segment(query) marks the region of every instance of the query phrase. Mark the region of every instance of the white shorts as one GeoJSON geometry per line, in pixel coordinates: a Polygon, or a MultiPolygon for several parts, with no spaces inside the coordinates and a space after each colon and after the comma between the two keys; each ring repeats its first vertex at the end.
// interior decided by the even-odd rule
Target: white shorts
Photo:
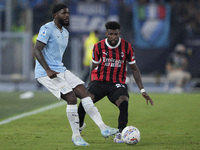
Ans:
{"type": "Polygon", "coordinates": [[[84,84],[84,82],[79,78],[72,73],[68,70],[67,70],[63,73],[59,73],[56,78],[51,79],[47,76],[43,77],[37,79],[38,81],[39,82],[44,86],[53,94],[59,99],[61,99],[61,93],[64,94],[66,94],[72,91],[77,85],[84,84]]]}

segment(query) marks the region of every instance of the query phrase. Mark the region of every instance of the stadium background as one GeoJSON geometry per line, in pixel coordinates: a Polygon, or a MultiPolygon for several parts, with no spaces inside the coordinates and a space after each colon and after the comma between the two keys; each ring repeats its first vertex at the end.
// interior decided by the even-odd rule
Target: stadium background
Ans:
{"type": "Polygon", "coordinates": [[[180,42],[186,45],[190,64],[189,71],[192,75],[193,79],[200,79],[200,18],[198,14],[200,13],[200,2],[197,0],[139,0],[58,0],[0,0],[0,84],[0,90],[21,90],[20,86],[26,87],[23,89],[26,90],[28,85],[35,85],[34,72],[33,74],[34,59],[31,52],[33,46],[32,41],[32,37],[38,32],[41,25],[52,20],[51,11],[52,5],[56,2],[64,2],[69,6],[70,12],[70,25],[68,29],[70,33],[70,41],[66,52],[64,55],[63,61],[69,69],[82,78],[82,71],[83,67],[82,63],[83,55],[83,41],[90,31],[97,29],[101,32],[101,38],[104,38],[104,25],[106,21],[111,20],[119,21],[121,25],[121,36],[132,44],[135,50],[137,62],[143,76],[148,77],[160,77],[165,76],[165,65],[167,57],[173,50],[173,47],[180,42]]]}

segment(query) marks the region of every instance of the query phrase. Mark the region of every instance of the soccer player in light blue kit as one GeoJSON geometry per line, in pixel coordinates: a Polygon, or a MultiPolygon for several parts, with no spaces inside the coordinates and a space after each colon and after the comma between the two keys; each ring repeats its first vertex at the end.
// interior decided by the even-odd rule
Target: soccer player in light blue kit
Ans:
{"type": "Polygon", "coordinates": [[[84,109],[93,120],[97,124],[101,131],[102,136],[106,138],[115,134],[119,131],[117,129],[106,126],[102,120],[101,116],[96,107],[95,107],[84,86],[84,82],[68,70],[66,68],[63,64],[62,61],[63,54],[68,44],[69,34],[67,30],[63,26],[69,25],[69,10],[65,4],[60,3],[53,6],[52,12],[54,20],[42,26],[39,32],[36,43],[34,49],[34,55],[36,58],[35,74],[35,78],[49,90],[53,94],[59,99],[64,99],[67,103],[66,112],[72,131],[72,140],[75,146],[85,146],[90,145],[84,141],[80,134],[79,129],[79,119],[77,111],[77,97],[81,99],[84,109]]]}

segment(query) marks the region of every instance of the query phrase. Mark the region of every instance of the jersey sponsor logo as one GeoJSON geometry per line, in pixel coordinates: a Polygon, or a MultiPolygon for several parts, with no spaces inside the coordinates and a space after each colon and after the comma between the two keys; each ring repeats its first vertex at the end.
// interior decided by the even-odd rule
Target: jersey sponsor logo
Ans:
{"type": "Polygon", "coordinates": [[[124,62],[124,60],[118,60],[116,59],[103,57],[103,62],[105,62],[105,66],[110,67],[121,67],[124,62]]]}

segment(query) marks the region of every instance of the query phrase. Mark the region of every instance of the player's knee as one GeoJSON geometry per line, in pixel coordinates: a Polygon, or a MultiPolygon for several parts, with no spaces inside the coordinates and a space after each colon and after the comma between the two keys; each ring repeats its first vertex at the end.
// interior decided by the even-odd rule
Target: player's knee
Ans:
{"type": "Polygon", "coordinates": [[[95,96],[88,91],[89,95],[94,103],[97,102],[95,100],[95,96]]]}
{"type": "Polygon", "coordinates": [[[62,95],[64,94],[61,94],[61,98],[64,100],[69,104],[77,104],[77,99],[73,92],[71,92],[67,94],[62,95]]]}
{"type": "Polygon", "coordinates": [[[129,100],[127,96],[120,96],[118,100],[116,100],[116,105],[119,107],[121,104],[122,103],[125,101],[128,103],[128,99],[129,100]]]}
{"type": "Polygon", "coordinates": [[[124,100],[119,106],[119,109],[122,110],[126,110],[127,112],[128,108],[128,101],[124,100]]]}
{"type": "Polygon", "coordinates": [[[76,96],[77,97],[81,99],[82,99],[89,96],[89,94],[87,90],[86,89],[82,83],[81,85],[79,85],[73,89],[74,92],[76,96]]]}

